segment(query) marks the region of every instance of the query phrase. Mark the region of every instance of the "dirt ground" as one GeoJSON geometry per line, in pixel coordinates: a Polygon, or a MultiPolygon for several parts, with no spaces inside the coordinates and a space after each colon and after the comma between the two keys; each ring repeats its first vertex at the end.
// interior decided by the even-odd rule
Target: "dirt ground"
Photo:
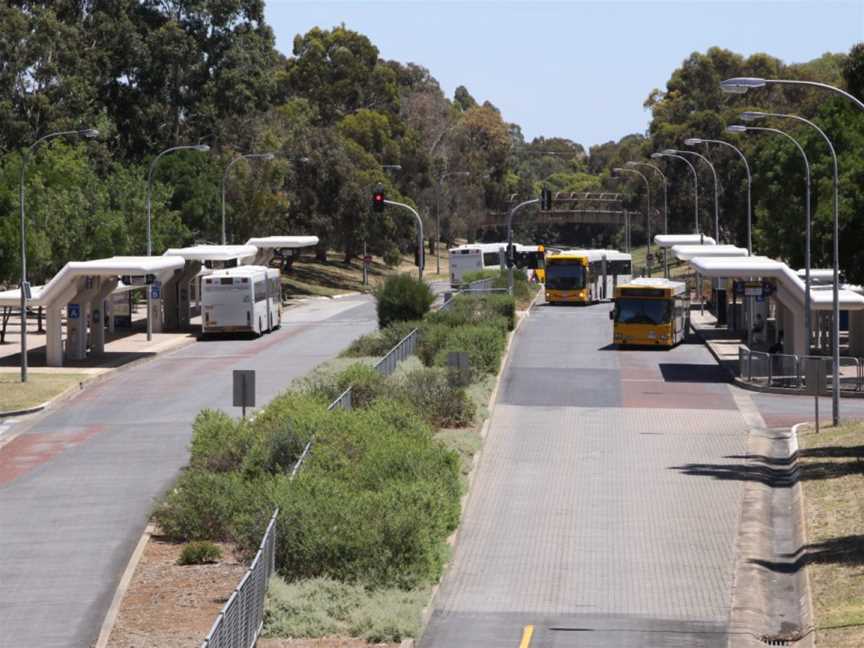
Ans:
{"type": "Polygon", "coordinates": [[[122,602],[118,617],[108,641],[108,648],[197,648],[205,638],[220,610],[242,578],[247,566],[235,556],[232,545],[219,544],[224,557],[217,563],[210,565],[178,566],[176,562],[184,545],[162,541],[157,536],[149,540],[122,602]]]}
{"type": "MultiPolygon", "coordinates": [[[[217,542],[224,556],[217,564],[181,566],[176,563],[184,545],[165,541],[154,535],[147,544],[122,602],[118,616],[109,638],[107,648],[198,648],[208,633],[219,612],[240,581],[247,567],[234,552],[234,546],[217,542]]],[[[399,648],[399,644],[367,644],[364,640],[332,637],[317,639],[260,639],[256,646],[262,648],[399,648]]]]}

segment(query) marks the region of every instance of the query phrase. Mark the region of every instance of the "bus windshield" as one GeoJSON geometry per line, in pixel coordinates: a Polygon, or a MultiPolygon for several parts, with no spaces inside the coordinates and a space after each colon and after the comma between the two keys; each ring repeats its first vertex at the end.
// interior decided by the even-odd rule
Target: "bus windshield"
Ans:
{"type": "Polygon", "coordinates": [[[671,322],[672,302],[667,300],[626,298],[620,298],[616,300],[615,315],[615,322],[625,324],[651,324],[656,325],[671,322]]]}
{"type": "Polygon", "coordinates": [[[547,265],[546,270],[546,288],[556,290],[579,290],[585,287],[585,281],[586,269],[579,261],[568,261],[564,262],[556,261],[547,265]]]}

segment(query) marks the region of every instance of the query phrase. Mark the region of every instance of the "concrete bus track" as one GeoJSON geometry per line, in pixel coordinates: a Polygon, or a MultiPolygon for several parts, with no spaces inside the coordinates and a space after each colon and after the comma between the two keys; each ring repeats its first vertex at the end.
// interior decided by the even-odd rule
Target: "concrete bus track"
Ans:
{"type": "Polygon", "coordinates": [[[366,295],[325,302],[315,302],[285,311],[281,329],[258,339],[226,339],[196,343],[117,374],[80,392],[76,397],[15,424],[16,435],[0,452],[0,648],[19,648],[27,646],[80,648],[94,643],[118,583],[145,526],[155,499],[165,492],[187,461],[192,419],[205,406],[237,413],[231,406],[231,371],[236,368],[257,369],[257,402],[263,405],[292,381],[337,354],[356,337],[377,329],[373,301],[366,295]]]}
{"type": "MultiPolygon", "coordinates": [[[[786,396],[755,395],[733,387],[706,348],[693,338],[671,350],[621,350],[612,346],[608,304],[579,308],[536,307],[514,340],[452,560],[434,601],[431,618],[419,643],[421,648],[488,648],[519,645],[531,625],[530,648],[708,648],[765,644],[758,639],[789,630],[801,608],[794,587],[782,603],[759,606],[735,593],[736,573],[740,568],[739,534],[745,490],[752,481],[751,431],[785,418],[786,396]],[[732,616],[734,606],[756,605],[762,615],[744,628],[732,616]]],[[[763,536],[743,549],[763,559],[765,549],[789,549],[793,513],[784,500],[773,497],[762,519],[783,528],[786,536],[774,545],[763,536]]],[[[788,584],[774,573],[775,588],[754,595],[774,596],[788,584]]],[[[789,414],[802,420],[797,401],[789,414]]],[[[847,413],[864,415],[862,408],[847,413]]]]}

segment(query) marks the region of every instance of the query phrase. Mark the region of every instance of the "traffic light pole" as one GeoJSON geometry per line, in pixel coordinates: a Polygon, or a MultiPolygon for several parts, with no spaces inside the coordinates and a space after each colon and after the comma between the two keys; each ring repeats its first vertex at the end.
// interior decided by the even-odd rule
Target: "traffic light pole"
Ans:
{"type": "Polygon", "coordinates": [[[513,217],[517,211],[526,206],[540,203],[540,199],[532,199],[521,203],[515,206],[508,212],[507,221],[507,250],[508,272],[508,292],[512,297],[514,282],[513,268],[514,262],[512,236],[512,223],[513,217]]]}
{"type": "Polygon", "coordinates": [[[410,206],[406,204],[384,199],[382,202],[386,205],[389,205],[402,208],[409,211],[413,214],[417,221],[418,241],[418,257],[419,277],[422,281],[425,261],[424,239],[422,219],[416,210],[410,206]]]}

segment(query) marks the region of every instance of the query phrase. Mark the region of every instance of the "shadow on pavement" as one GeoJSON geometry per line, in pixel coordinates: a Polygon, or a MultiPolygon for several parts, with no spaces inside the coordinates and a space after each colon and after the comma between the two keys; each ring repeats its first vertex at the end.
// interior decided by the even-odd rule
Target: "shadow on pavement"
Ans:
{"type": "Polygon", "coordinates": [[[802,568],[810,564],[820,563],[827,564],[864,565],[864,535],[854,535],[835,538],[822,542],[804,545],[794,553],[781,554],[780,559],[775,561],[752,559],[749,562],[778,573],[788,574],[797,572],[802,568]]]}
{"type": "Polygon", "coordinates": [[[715,364],[660,363],[659,368],[664,379],[667,382],[706,383],[729,383],[728,374],[719,366],[715,364]]]}
{"type": "Polygon", "coordinates": [[[771,487],[788,488],[800,481],[815,481],[864,474],[864,462],[860,461],[848,462],[827,462],[807,463],[799,466],[785,465],[778,461],[781,467],[754,463],[750,464],[687,464],[669,468],[690,476],[707,477],[719,480],[731,480],[757,482],[771,487]]]}

